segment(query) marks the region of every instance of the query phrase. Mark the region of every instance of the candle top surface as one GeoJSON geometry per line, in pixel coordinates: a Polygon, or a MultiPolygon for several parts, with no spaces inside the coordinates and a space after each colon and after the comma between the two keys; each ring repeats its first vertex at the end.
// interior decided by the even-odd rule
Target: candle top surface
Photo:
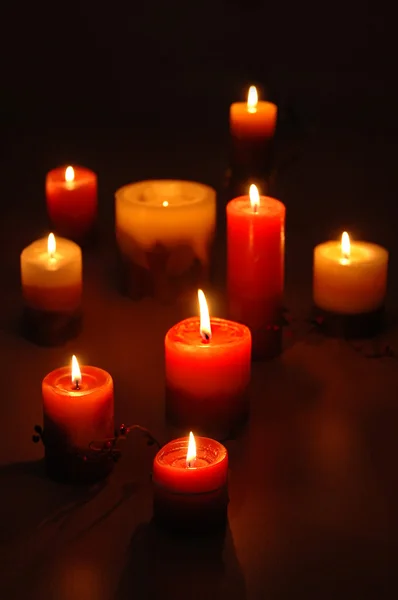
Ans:
{"type": "Polygon", "coordinates": [[[147,180],[126,185],[116,191],[116,200],[128,204],[133,204],[138,207],[168,210],[189,208],[194,205],[199,205],[204,203],[215,202],[216,194],[214,189],[204,184],[192,181],[174,180],[147,180]]]}
{"type": "Polygon", "coordinates": [[[205,468],[222,462],[227,456],[227,451],[225,447],[217,441],[210,438],[200,437],[195,437],[196,447],[196,457],[192,462],[192,466],[187,466],[187,460],[188,438],[179,438],[168,443],[159,451],[154,460],[160,465],[174,469],[179,469],[192,470],[205,468]]]}
{"type": "Polygon", "coordinates": [[[71,367],[65,366],[54,370],[47,375],[43,380],[43,386],[51,387],[56,394],[77,397],[87,395],[98,389],[102,388],[112,383],[112,379],[109,373],[101,368],[89,366],[80,366],[81,378],[77,387],[75,382],[72,380],[71,367]]]}
{"type": "Polygon", "coordinates": [[[254,211],[249,194],[232,199],[227,206],[228,212],[238,214],[252,215],[255,217],[260,217],[264,216],[269,217],[279,217],[285,215],[285,205],[280,201],[274,198],[267,196],[260,196],[259,203],[254,211]]]}
{"type": "Polygon", "coordinates": [[[220,347],[225,346],[240,345],[244,339],[250,340],[251,336],[249,328],[245,325],[224,319],[214,317],[210,319],[212,338],[208,341],[203,340],[200,331],[200,317],[191,317],[178,323],[168,331],[166,338],[170,342],[196,348],[201,348],[205,351],[209,351],[210,348],[220,347]]]}
{"type": "Polygon", "coordinates": [[[344,257],[341,246],[341,241],[335,240],[331,240],[318,245],[315,249],[317,254],[326,260],[339,263],[344,266],[349,266],[362,265],[368,263],[372,263],[376,260],[385,261],[388,257],[388,251],[383,247],[373,243],[368,242],[356,241],[350,241],[350,252],[348,257],[344,257]]]}
{"type": "Polygon", "coordinates": [[[48,237],[42,238],[33,242],[22,251],[21,256],[26,261],[33,264],[40,265],[45,269],[51,271],[56,271],[71,260],[74,260],[76,257],[81,255],[81,249],[76,243],[64,238],[56,236],[56,251],[50,253],[48,247],[48,237]]]}
{"type": "Polygon", "coordinates": [[[72,165],[67,166],[58,167],[48,172],[46,179],[47,183],[56,184],[56,183],[63,184],[68,188],[67,184],[71,185],[72,183],[81,184],[87,182],[92,181],[97,178],[95,172],[85,167],[72,165]],[[73,177],[67,181],[66,174],[67,170],[69,167],[73,167],[73,177]]]}
{"type": "Polygon", "coordinates": [[[277,108],[276,104],[270,101],[262,100],[258,100],[255,106],[249,108],[247,100],[245,101],[237,101],[232,103],[230,107],[231,112],[235,110],[243,110],[249,115],[256,115],[256,113],[264,111],[264,110],[269,111],[276,112],[277,108]]]}

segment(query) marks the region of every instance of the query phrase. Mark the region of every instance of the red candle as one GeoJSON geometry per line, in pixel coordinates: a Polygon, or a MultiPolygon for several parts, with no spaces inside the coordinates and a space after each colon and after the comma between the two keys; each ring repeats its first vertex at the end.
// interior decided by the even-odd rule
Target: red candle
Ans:
{"type": "Polygon", "coordinates": [[[259,359],[276,353],[273,342],[276,332],[279,337],[283,304],[283,290],[284,286],[285,206],[278,200],[263,196],[259,197],[256,186],[250,186],[250,196],[237,197],[227,204],[227,279],[229,310],[230,317],[249,326],[253,337],[253,355],[259,359]]]}
{"type": "Polygon", "coordinates": [[[69,166],[66,168],[62,167],[51,170],[46,176],[46,189],[47,209],[51,222],[58,233],[68,238],[80,240],[86,236],[92,228],[96,219],[97,211],[97,177],[94,172],[84,167],[69,166]]]}
{"type": "Polygon", "coordinates": [[[105,475],[109,470],[110,460],[90,449],[91,442],[98,442],[114,436],[114,410],[113,381],[108,372],[96,367],[84,366],[80,369],[75,356],[72,358],[72,367],[61,367],[49,373],[42,382],[44,418],[44,437],[46,460],[49,474],[58,478],[79,479],[95,479],[105,475]]]}
{"type": "Polygon", "coordinates": [[[215,318],[210,319],[204,293],[199,289],[200,311],[200,319],[196,317],[189,318],[177,324],[168,331],[165,341],[166,385],[166,411],[169,421],[180,428],[196,430],[222,439],[234,432],[247,416],[248,410],[248,395],[247,390],[251,373],[251,337],[249,329],[244,325],[223,319],[215,318]]]}
{"type": "Polygon", "coordinates": [[[207,527],[212,528],[225,523],[228,499],[227,486],[228,456],[226,448],[218,442],[210,438],[200,437],[195,439],[191,431],[189,438],[182,438],[174,440],[164,446],[155,457],[153,467],[154,499],[154,515],[157,522],[177,529],[188,530],[196,529],[200,531],[207,527]]]}

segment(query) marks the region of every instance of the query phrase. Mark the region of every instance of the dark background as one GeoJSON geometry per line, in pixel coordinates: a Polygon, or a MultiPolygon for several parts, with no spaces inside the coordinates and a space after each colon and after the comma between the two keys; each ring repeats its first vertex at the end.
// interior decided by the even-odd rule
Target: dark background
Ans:
{"type": "MultiPolygon", "coordinates": [[[[398,297],[397,233],[397,138],[396,27],[390,3],[338,0],[334,2],[164,1],[99,3],[93,0],[78,3],[10,2],[2,9],[0,101],[2,126],[2,175],[0,183],[0,350],[3,379],[0,407],[1,571],[0,597],[54,600],[148,598],[325,599],[397,598],[397,525],[398,387],[396,359],[369,359],[376,347],[366,345],[358,351],[341,341],[308,336],[306,320],[311,306],[312,251],[315,244],[338,236],[345,228],[355,237],[380,243],[391,250],[387,307],[393,318],[398,297]],[[111,275],[114,270],[113,191],[127,182],[147,178],[175,177],[202,181],[220,189],[228,159],[228,111],[231,101],[242,99],[250,83],[257,83],[266,97],[278,102],[280,151],[285,167],[279,169],[273,193],[287,205],[286,256],[286,303],[296,320],[283,356],[272,362],[253,364],[251,421],[240,439],[227,443],[231,459],[229,529],[224,541],[182,543],[160,536],[151,523],[151,455],[140,440],[129,442],[114,475],[104,487],[87,490],[57,485],[42,476],[42,447],[31,444],[32,425],[42,422],[41,380],[47,372],[68,362],[72,353],[108,370],[115,379],[116,422],[141,423],[164,441],[171,435],[164,426],[163,335],[183,315],[174,307],[160,307],[150,300],[134,304],[119,294],[111,275]],[[34,239],[48,233],[44,193],[45,173],[64,163],[80,163],[98,172],[101,243],[85,252],[84,327],[81,337],[58,349],[37,348],[19,336],[17,325],[22,309],[19,276],[19,252],[34,239]]],[[[392,324],[387,333],[387,342],[397,350],[398,332],[392,324]]],[[[216,295],[208,289],[213,313],[224,316],[216,295]]],[[[197,311],[194,300],[185,314],[197,311]]]]}

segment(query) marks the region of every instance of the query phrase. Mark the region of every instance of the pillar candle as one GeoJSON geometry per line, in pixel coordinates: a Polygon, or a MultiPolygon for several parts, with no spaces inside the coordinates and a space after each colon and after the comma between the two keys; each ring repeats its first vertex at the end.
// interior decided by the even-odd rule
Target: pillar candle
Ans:
{"type": "Polygon", "coordinates": [[[222,439],[235,431],[246,419],[249,407],[248,396],[248,388],[251,372],[251,337],[249,329],[244,325],[220,318],[209,318],[203,292],[199,291],[201,302],[201,317],[192,317],[180,322],[170,329],[165,338],[166,390],[166,413],[169,421],[178,427],[186,430],[194,428],[196,431],[222,439]]]}
{"type": "Polygon", "coordinates": [[[75,166],[55,168],[46,175],[46,190],[47,208],[50,220],[56,232],[66,237],[80,241],[93,229],[97,214],[97,177],[95,173],[87,168],[75,166]]]}
{"type": "Polygon", "coordinates": [[[89,366],[79,366],[75,357],[72,358],[72,367],[61,367],[49,373],[43,380],[42,384],[44,423],[44,437],[47,466],[51,476],[70,479],[90,479],[100,477],[108,473],[111,461],[105,456],[97,456],[90,448],[90,442],[98,442],[114,436],[114,409],[113,382],[109,373],[97,367],[89,366]]]}
{"type": "Polygon", "coordinates": [[[384,304],[386,292],[388,264],[388,251],[381,246],[371,243],[359,241],[350,241],[348,234],[344,232],[341,241],[329,241],[316,246],[314,250],[313,281],[313,292],[314,302],[317,307],[329,312],[344,315],[359,315],[379,310],[384,304]]]}
{"type": "Polygon", "coordinates": [[[20,257],[21,279],[25,308],[25,317],[26,325],[32,337],[42,342],[51,344],[52,338],[56,344],[58,338],[62,341],[74,335],[76,324],[80,319],[80,311],[82,291],[82,253],[80,247],[72,241],[49,234],[48,238],[42,238],[32,243],[23,250],[20,257]]]}
{"type": "Polygon", "coordinates": [[[227,206],[227,281],[229,312],[230,318],[246,324],[250,327],[253,339],[253,354],[255,358],[263,358],[275,354],[279,349],[274,342],[280,335],[284,284],[285,206],[278,200],[264,196],[259,196],[256,186],[251,186],[249,195],[236,198],[229,202],[227,206]]]}
{"type": "Polygon", "coordinates": [[[247,177],[261,177],[268,174],[272,168],[273,140],[275,132],[277,119],[277,107],[273,102],[259,101],[256,87],[251,85],[248,94],[247,102],[234,102],[230,108],[230,129],[232,144],[231,166],[233,173],[247,177]]]}
{"type": "Polygon", "coordinates": [[[216,198],[215,191],[207,185],[189,181],[156,180],[140,182],[125,186],[116,192],[116,235],[121,260],[123,288],[132,298],[139,298],[146,295],[153,295],[164,301],[173,300],[186,292],[190,292],[207,279],[210,259],[210,250],[214,235],[216,198]]]}
{"type": "Polygon", "coordinates": [[[195,531],[212,530],[226,522],[228,495],[227,490],[228,456],[226,448],[218,442],[212,439],[203,437],[194,437],[191,431],[189,438],[182,438],[171,441],[162,448],[155,457],[153,466],[154,502],[154,514],[156,522],[166,526],[185,531],[195,531]]]}

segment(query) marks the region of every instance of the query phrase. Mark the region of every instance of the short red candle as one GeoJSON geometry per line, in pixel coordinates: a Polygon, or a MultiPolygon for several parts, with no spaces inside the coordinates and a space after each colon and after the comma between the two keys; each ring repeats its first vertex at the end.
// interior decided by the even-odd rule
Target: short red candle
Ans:
{"type": "Polygon", "coordinates": [[[99,368],[91,366],[81,366],[81,377],[78,384],[72,380],[71,367],[61,367],[51,372],[43,379],[42,386],[44,418],[44,440],[47,460],[50,464],[51,470],[59,470],[62,477],[64,471],[76,468],[76,463],[81,461],[89,466],[93,454],[90,449],[91,442],[99,442],[114,436],[114,407],[113,380],[109,373],[99,368]]]}
{"type": "Polygon", "coordinates": [[[47,208],[50,220],[56,232],[68,238],[80,240],[86,236],[93,227],[97,214],[97,177],[95,173],[87,168],[74,166],[74,167],[62,167],[51,170],[46,176],[46,190],[47,208]]]}
{"type": "Polygon", "coordinates": [[[153,462],[154,507],[155,518],[164,524],[183,529],[202,528],[207,525],[211,527],[225,522],[228,499],[227,486],[228,462],[228,454],[226,448],[221,444],[213,439],[202,437],[196,437],[196,458],[189,463],[187,462],[188,437],[174,440],[165,445],[157,454],[153,462]]]}
{"type": "Polygon", "coordinates": [[[166,383],[166,412],[169,420],[177,426],[186,430],[193,429],[222,439],[232,433],[246,418],[248,411],[248,395],[247,390],[251,374],[251,334],[246,326],[224,319],[214,318],[210,319],[212,336],[208,342],[204,341],[200,333],[200,318],[192,317],[177,324],[168,331],[165,341],[166,383]]]}
{"type": "Polygon", "coordinates": [[[227,206],[227,277],[229,312],[230,317],[249,326],[253,337],[253,354],[260,357],[264,352],[267,333],[280,325],[283,301],[284,278],[285,214],[285,206],[278,200],[264,196],[260,196],[258,205],[252,205],[249,195],[233,199],[227,206]]]}

